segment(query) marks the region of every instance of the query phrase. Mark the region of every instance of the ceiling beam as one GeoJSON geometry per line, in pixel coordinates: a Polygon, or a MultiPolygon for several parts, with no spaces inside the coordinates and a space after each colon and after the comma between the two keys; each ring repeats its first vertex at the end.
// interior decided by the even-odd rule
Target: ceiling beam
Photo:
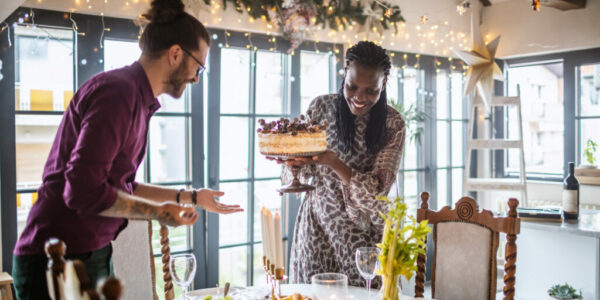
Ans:
{"type": "Polygon", "coordinates": [[[574,9],[582,9],[586,7],[586,0],[541,0],[541,4],[544,6],[552,7],[563,11],[574,9]]]}
{"type": "Polygon", "coordinates": [[[480,0],[480,2],[481,2],[483,6],[491,6],[492,4],[490,0],[480,0]]]}

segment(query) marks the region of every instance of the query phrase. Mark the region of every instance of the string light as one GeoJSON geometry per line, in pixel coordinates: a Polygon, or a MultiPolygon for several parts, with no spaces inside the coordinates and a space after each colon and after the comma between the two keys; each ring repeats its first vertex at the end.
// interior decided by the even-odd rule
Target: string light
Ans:
{"type": "Polygon", "coordinates": [[[108,31],[109,33],[111,29],[105,26],[104,13],[101,13],[101,21],[103,29],[102,30],[100,36],[99,42],[99,46],[102,50],[103,46],[103,43],[104,33],[108,31]]]}
{"type": "Polygon", "coordinates": [[[69,18],[72,23],[72,30],[78,35],[80,35],[85,36],[85,32],[78,32],[78,28],[77,24],[73,18],[72,17],[73,10],[71,10],[69,14],[69,18]]]}
{"type": "Polygon", "coordinates": [[[10,25],[6,22],[2,22],[5,24],[0,31],[0,33],[4,32],[6,29],[7,33],[7,37],[8,43],[9,48],[12,47],[11,36],[10,29],[10,25]]]}
{"type": "Polygon", "coordinates": [[[227,48],[231,47],[230,46],[228,42],[228,37],[230,37],[230,33],[226,30],[225,31],[225,36],[224,34],[225,40],[225,47],[227,48]]]}

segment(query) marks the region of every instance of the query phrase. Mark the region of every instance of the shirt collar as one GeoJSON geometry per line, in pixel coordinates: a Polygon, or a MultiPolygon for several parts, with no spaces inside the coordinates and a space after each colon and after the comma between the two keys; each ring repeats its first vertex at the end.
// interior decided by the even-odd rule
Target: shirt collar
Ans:
{"type": "Polygon", "coordinates": [[[133,73],[134,79],[138,84],[140,91],[142,94],[143,103],[149,107],[152,112],[156,111],[161,107],[160,103],[153,93],[150,83],[146,74],[143,68],[140,63],[137,61],[131,65],[131,69],[133,73]]]}

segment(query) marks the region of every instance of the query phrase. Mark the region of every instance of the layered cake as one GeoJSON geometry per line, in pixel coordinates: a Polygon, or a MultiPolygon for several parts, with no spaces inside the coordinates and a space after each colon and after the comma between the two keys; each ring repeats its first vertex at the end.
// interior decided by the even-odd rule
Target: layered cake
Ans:
{"type": "Polygon", "coordinates": [[[325,123],[321,124],[313,120],[307,120],[303,114],[298,118],[291,120],[283,118],[277,121],[267,122],[263,119],[259,119],[258,140],[260,153],[264,155],[285,156],[294,156],[313,155],[327,151],[326,131],[325,130],[329,124],[325,123]]]}

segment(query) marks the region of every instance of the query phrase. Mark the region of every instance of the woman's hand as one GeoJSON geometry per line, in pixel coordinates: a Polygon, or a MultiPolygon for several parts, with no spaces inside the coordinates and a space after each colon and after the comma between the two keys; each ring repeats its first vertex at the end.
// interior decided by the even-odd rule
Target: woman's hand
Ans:
{"type": "Polygon", "coordinates": [[[300,167],[308,163],[311,163],[312,159],[309,157],[293,157],[289,158],[286,160],[279,158],[272,157],[266,156],[267,159],[272,161],[276,161],[277,164],[281,164],[284,163],[288,166],[296,166],[300,167]]]}
{"type": "Polygon", "coordinates": [[[288,166],[302,166],[308,164],[319,164],[326,165],[331,167],[332,166],[339,161],[336,154],[331,151],[326,151],[324,153],[310,157],[291,157],[285,160],[279,158],[269,157],[265,157],[269,160],[275,161],[279,164],[284,163],[288,166]]]}
{"type": "Polygon", "coordinates": [[[244,210],[238,205],[230,205],[222,204],[215,199],[224,195],[224,192],[210,189],[198,189],[197,192],[197,205],[201,208],[209,212],[217,213],[222,214],[229,214],[238,212],[242,212],[244,210]]]}
{"type": "Polygon", "coordinates": [[[314,156],[310,158],[312,163],[325,165],[331,167],[335,165],[335,164],[339,162],[339,160],[337,156],[334,152],[330,151],[326,151],[325,153],[318,155],[314,156]]]}

